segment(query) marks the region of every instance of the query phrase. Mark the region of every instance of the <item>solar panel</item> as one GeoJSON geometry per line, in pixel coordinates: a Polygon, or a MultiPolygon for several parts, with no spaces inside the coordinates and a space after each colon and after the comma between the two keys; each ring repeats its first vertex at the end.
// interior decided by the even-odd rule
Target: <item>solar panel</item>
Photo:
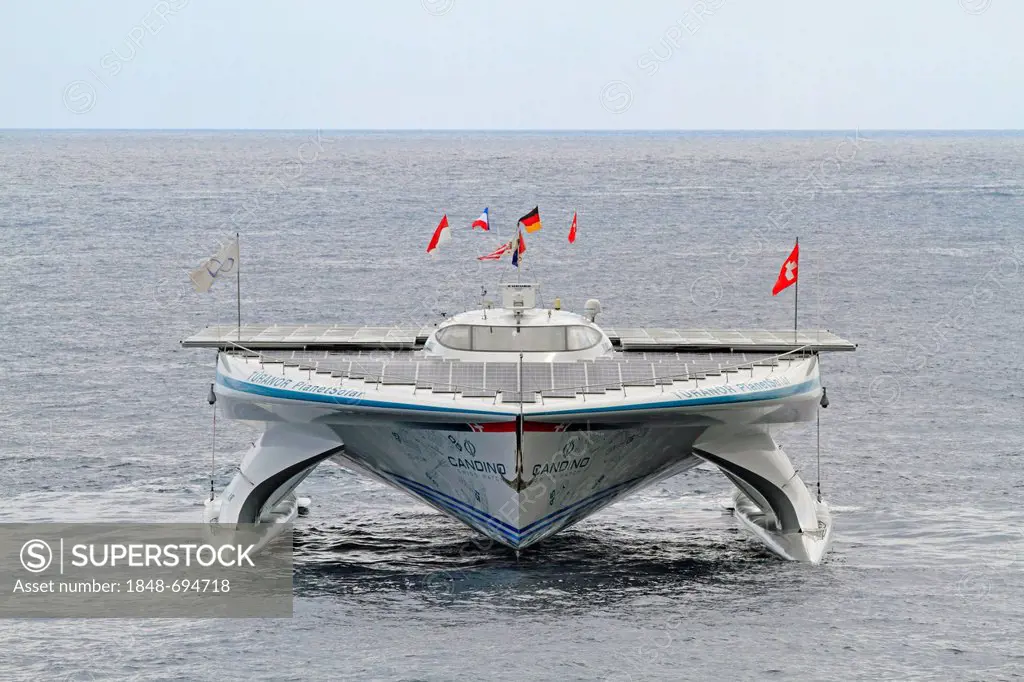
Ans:
{"type": "Polygon", "coordinates": [[[438,380],[431,383],[430,390],[435,393],[458,393],[460,389],[450,381],[450,367],[448,373],[442,372],[438,380]]]}
{"type": "MultiPolygon", "coordinates": [[[[471,362],[446,360],[409,350],[353,349],[338,351],[280,348],[259,353],[259,361],[266,371],[273,373],[275,368],[297,368],[301,371],[388,385],[413,385],[439,393],[461,393],[467,397],[493,398],[499,392],[509,395],[508,402],[533,402],[540,398],[571,398],[580,393],[600,395],[609,390],[622,390],[623,386],[664,386],[679,381],[719,376],[758,366],[779,366],[778,354],[759,351],[728,352],[699,350],[683,351],[648,350],[611,353],[591,361],[569,362],[518,362],[471,362]],[[526,396],[518,396],[521,389],[526,396]]],[[[230,353],[237,357],[253,356],[243,350],[230,353]]]]}
{"type": "Polygon", "coordinates": [[[387,363],[384,368],[384,374],[382,383],[386,385],[414,385],[416,381],[417,362],[400,360],[387,363]]]}
{"type": "Polygon", "coordinates": [[[391,327],[363,327],[355,332],[352,336],[354,338],[359,338],[359,337],[375,339],[382,338],[387,338],[392,329],[391,327]]]}
{"type": "MultiPolygon", "coordinates": [[[[240,330],[234,325],[209,326],[181,342],[184,347],[200,347],[228,349],[241,345],[254,350],[289,348],[324,347],[330,349],[409,349],[420,348],[436,326],[380,326],[366,327],[351,325],[243,325],[240,330]]],[[[802,330],[794,336],[793,330],[731,330],[622,327],[604,330],[613,343],[627,350],[685,350],[689,348],[714,348],[780,352],[806,346],[813,350],[854,350],[857,346],[825,330],[802,330]]]]}
{"type": "Polygon", "coordinates": [[[367,382],[374,383],[378,381],[384,366],[384,362],[373,360],[357,360],[352,362],[349,372],[350,378],[357,379],[362,379],[367,382]]]}
{"type": "Polygon", "coordinates": [[[440,366],[437,371],[438,379],[431,388],[433,392],[442,393],[454,393],[458,392],[458,387],[454,386],[451,378],[453,370],[454,362],[445,360],[440,366]]]}
{"type": "Polygon", "coordinates": [[[450,384],[450,364],[445,362],[443,363],[424,363],[419,363],[417,379],[415,384],[417,388],[433,388],[434,385],[450,384]]]}
{"type": "Polygon", "coordinates": [[[462,396],[466,398],[491,398],[495,397],[497,392],[495,390],[487,389],[481,389],[471,388],[471,389],[462,389],[462,396]]]}
{"type": "Polygon", "coordinates": [[[525,392],[547,390],[553,388],[552,383],[552,368],[551,363],[542,363],[524,362],[522,365],[522,375],[523,389],[525,392]]]}
{"type": "Polygon", "coordinates": [[[557,362],[552,364],[553,380],[553,385],[555,389],[565,389],[569,388],[576,389],[582,387],[586,382],[584,363],[576,362],[557,362]]]}
{"type": "Polygon", "coordinates": [[[621,387],[620,367],[620,363],[595,363],[587,367],[588,377],[588,385],[595,387],[601,387],[605,389],[615,389],[621,387]]]}
{"type": "Polygon", "coordinates": [[[652,363],[647,362],[624,363],[620,365],[621,370],[622,382],[623,386],[654,386],[655,384],[652,363]]]}
{"type": "Polygon", "coordinates": [[[485,382],[484,386],[489,389],[498,390],[504,392],[513,392],[518,390],[518,367],[517,363],[500,362],[490,362],[486,364],[485,382]]]}
{"type": "Polygon", "coordinates": [[[577,389],[573,388],[557,388],[542,392],[542,398],[575,398],[577,395],[577,389]]]}
{"type": "Polygon", "coordinates": [[[671,385],[675,379],[679,378],[682,373],[679,368],[667,367],[662,366],[662,363],[656,363],[653,365],[655,376],[654,380],[656,385],[671,385]]]}
{"type": "Polygon", "coordinates": [[[510,392],[502,392],[502,401],[512,403],[536,403],[536,393],[532,392],[521,393],[514,391],[510,392]]]}
{"type": "Polygon", "coordinates": [[[657,378],[657,382],[661,384],[671,384],[673,379],[680,379],[687,374],[686,364],[674,359],[654,364],[654,370],[657,378]]]}
{"type": "Polygon", "coordinates": [[[452,370],[451,383],[461,390],[468,389],[484,389],[484,363],[466,362],[456,361],[452,363],[452,370]]]}

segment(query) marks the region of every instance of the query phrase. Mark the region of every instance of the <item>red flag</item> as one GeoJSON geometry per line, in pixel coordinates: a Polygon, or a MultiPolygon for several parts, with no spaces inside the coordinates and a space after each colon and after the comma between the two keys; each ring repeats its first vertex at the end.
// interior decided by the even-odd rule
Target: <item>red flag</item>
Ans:
{"type": "Polygon", "coordinates": [[[438,226],[435,230],[426,250],[428,254],[434,252],[440,244],[450,241],[451,237],[447,217],[445,213],[438,226]]]}
{"type": "Polygon", "coordinates": [[[575,242],[577,230],[577,215],[575,211],[574,212],[568,237],[568,241],[570,244],[575,242]]]}
{"type": "Polygon", "coordinates": [[[772,290],[772,296],[776,295],[791,285],[796,283],[798,276],[799,243],[797,243],[789,256],[781,268],[779,276],[772,290]]]}

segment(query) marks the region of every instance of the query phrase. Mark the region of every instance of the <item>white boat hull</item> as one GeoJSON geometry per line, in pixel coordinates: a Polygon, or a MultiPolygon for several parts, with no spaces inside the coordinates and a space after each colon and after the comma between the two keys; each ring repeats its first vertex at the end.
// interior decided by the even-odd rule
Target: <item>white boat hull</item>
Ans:
{"type": "Polygon", "coordinates": [[[221,355],[216,388],[218,403],[230,417],[266,421],[266,432],[244,458],[238,474],[218,500],[216,522],[230,524],[264,520],[319,463],[327,459],[361,471],[411,495],[502,544],[519,550],[550,536],[659,479],[685,471],[704,460],[715,463],[742,492],[745,501],[737,506],[737,519],[782,558],[817,563],[825,554],[833,525],[825,507],[816,503],[768,432],[768,425],[812,420],[821,394],[816,358],[805,358],[762,378],[751,371],[748,380],[683,390],[629,389],[631,395],[556,401],[526,406],[416,394],[411,387],[383,387],[372,392],[338,388],[325,400],[327,378],[319,384],[304,372],[281,368],[281,381],[268,381],[263,371],[246,359],[221,355]]]}
{"type": "Polygon", "coordinates": [[[517,438],[512,421],[505,430],[488,432],[401,423],[390,425],[387,430],[370,426],[350,426],[337,429],[346,449],[337,459],[369,472],[510,547],[523,548],[553,534],[647,484],[663,474],[679,472],[701,463],[689,450],[697,430],[641,425],[608,426],[599,430],[531,430],[550,426],[527,422],[522,439],[523,462],[521,479],[517,473],[517,438]]]}

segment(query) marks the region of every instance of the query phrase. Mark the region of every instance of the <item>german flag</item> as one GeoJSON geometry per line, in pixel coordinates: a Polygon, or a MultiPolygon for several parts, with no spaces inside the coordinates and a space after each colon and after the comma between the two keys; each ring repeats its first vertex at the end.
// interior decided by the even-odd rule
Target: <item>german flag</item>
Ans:
{"type": "Polygon", "coordinates": [[[539,207],[536,207],[518,220],[523,225],[528,233],[532,233],[538,231],[542,228],[542,224],[539,214],[539,207]]]}

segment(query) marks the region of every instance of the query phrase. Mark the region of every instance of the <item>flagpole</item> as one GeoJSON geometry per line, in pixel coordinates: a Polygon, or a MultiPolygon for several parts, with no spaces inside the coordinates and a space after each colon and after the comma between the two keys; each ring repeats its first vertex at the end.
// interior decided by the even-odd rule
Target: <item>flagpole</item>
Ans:
{"type": "MultiPolygon", "coordinates": [[[[797,271],[797,275],[795,285],[794,308],[794,344],[798,343],[798,303],[799,281],[799,275],[797,271]]],[[[796,247],[798,250],[799,240],[797,236],[796,241],[796,247]]],[[[799,262],[799,251],[798,253],[797,262],[799,262]]]]}
{"type": "Polygon", "coordinates": [[[521,280],[521,273],[523,265],[522,259],[519,253],[521,242],[521,237],[520,224],[518,221],[516,225],[517,235],[513,251],[517,261],[516,271],[517,269],[517,285],[521,280]]]}
{"type": "Polygon", "coordinates": [[[241,318],[240,295],[240,244],[239,233],[236,231],[236,245],[238,248],[238,256],[236,264],[236,294],[237,316],[237,341],[240,345],[241,339],[240,331],[241,329],[241,318]]]}

